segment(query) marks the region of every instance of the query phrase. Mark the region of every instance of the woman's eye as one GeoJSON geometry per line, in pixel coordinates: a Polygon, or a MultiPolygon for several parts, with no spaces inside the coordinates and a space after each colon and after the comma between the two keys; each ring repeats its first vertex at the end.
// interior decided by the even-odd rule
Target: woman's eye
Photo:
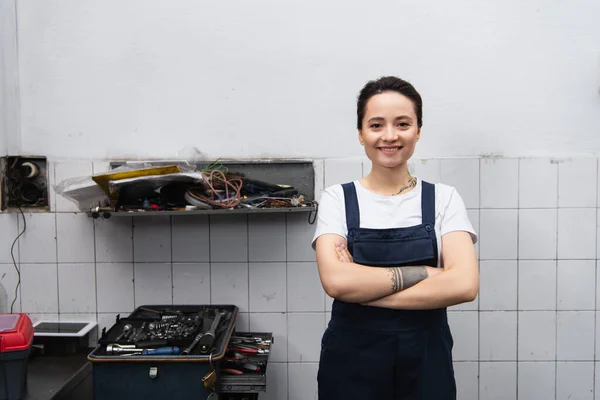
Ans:
{"type": "Polygon", "coordinates": [[[371,127],[373,129],[377,129],[381,128],[381,124],[372,124],[371,127]]]}
{"type": "Polygon", "coordinates": [[[400,127],[405,128],[410,126],[409,124],[405,122],[402,122],[397,125],[400,127]]]}

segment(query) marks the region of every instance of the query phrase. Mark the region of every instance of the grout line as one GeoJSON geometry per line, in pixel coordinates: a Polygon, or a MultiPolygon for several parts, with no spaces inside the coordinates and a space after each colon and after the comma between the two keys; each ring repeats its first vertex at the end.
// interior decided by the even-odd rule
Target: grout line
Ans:
{"type": "Polygon", "coordinates": [[[134,311],[136,308],[136,289],[135,291],[136,283],[136,271],[135,248],[135,217],[131,217],[131,227],[132,249],[132,258],[133,286],[133,305],[134,311]]]}
{"type": "Polygon", "coordinates": [[[558,377],[558,361],[557,359],[558,343],[558,294],[559,296],[558,289],[558,246],[560,230],[559,222],[559,198],[560,188],[559,190],[560,182],[560,163],[557,166],[557,179],[556,192],[557,206],[556,210],[557,232],[555,240],[556,244],[555,271],[556,275],[555,292],[555,337],[555,352],[554,359],[555,371],[554,384],[555,400],[557,400],[557,391],[558,387],[557,383],[558,377]]]}
{"type": "Polygon", "coordinates": [[[209,304],[212,304],[212,267],[213,261],[212,263],[211,246],[211,239],[212,235],[211,222],[211,216],[207,215],[208,235],[208,250],[209,278],[209,304]]]}
{"type": "MultiPolygon", "coordinates": [[[[478,345],[477,368],[477,399],[480,400],[481,384],[480,378],[481,374],[481,324],[481,307],[479,299],[478,300],[477,322],[478,326],[478,345]]],[[[482,183],[482,170],[481,166],[483,161],[480,157],[478,165],[479,167],[479,208],[480,206],[479,215],[479,225],[481,230],[481,215],[482,183]]],[[[479,254],[481,254],[481,247],[482,249],[481,242],[479,244],[479,254]]],[[[481,234],[481,231],[478,233],[481,234]]],[[[480,268],[481,271],[481,265],[480,268]]]]}
{"type": "Polygon", "coordinates": [[[250,215],[246,213],[246,222],[245,220],[246,228],[246,245],[247,249],[246,254],[246,263],[247,273],[246,277],[247,289],[247,308],[246,306],[247,324],[248,324],[246,328],[249,332],[250,326],[249,328],[250,322],[249,323],[250,315],[249,316],[250,309],[250,253],[250,231],[249,227],[250,223],[250,215]]]}
{"type": "Polygon", "coordinates": [[[97,257],[96,234],[96,228],[97,220],[92,219],[92,224],[93,237],[94,267],[94,277],[95,299],[95,308],[96,322],[98,322],[98,290],[97,267],[97,257]]]}
{"type": "Polygon", "coordinates": [[[170,224],[169,223],[170,231],[169,237],[170,241],[170,255],[171,275],[171,304],[173,305],[175,304],[174,300],[175,296],[174,280],[173,249],[173,216],[169,216],[169,220],[170,224]]]}
{"type": "Polygon", "coordinates": [[[59,274],[58,251],[58,227],[57,214],[53,212],[54,224],[55,237],[56,259],[56,272],[57,302],[57,312],[60,321],[60,318],[61,311],[60,308],[60,279],[59,274]]]}
{"type": "MultiPolygon", "coordinates": [[[[599,202],[598,193],[599,193],[598,182],[600,181],[599,176],[599,162],[597,157],[596,160],[596,177],[595,181],[596,185],[596,214],[595,245],[595,250],[596,260],[598,257],[598,211],[598,200],[599,202]]],[[[594,295],[594,309],[596,309],[598,298],[598,288],[597,284],[598,280],[598,262],[597,259],[594,268],[595,274],[594,287],[595,285],[594,295]]],[[[597,328],[597,309],[594,313],[594,346],[593,359],[596,360],[597,344],[598,329],[597,328]]],[[[592,395],[595,399],[598,389],[596,386],[596,377],[598,372],[596,368],[597,363],[594,361],[593,367],[593,388],[592,395]]]]}
{"type": "Polygon", "coordinates": [[[519,312],[520,300],[519,295],[520,273],[520,209],[520,192],[519,192],[521,176],[520,177],[521,165],[521,159],[517,159],[517,223],[516,246],[516,269],[517,267],[516,276],[516,302],[517,300],[516,307],[517,310],[516,315],[517,318],[516,323],[516,376],[516,399],[518,400],[519,396],[519,354],[518,349],[519,339],[519,312]]]}
{"type": "MultiPolygon", "coordinates": [[[[290,395],[289,386],[290,379],[289,366],[289,319],[288,306],[289,308],[288,300],[289,296],[288,295],[288,259],[289,261],[288,252],[288,220],[289,216],[287,213],[285,216],[285,231],[284,235],[285,239],[285,261],[286,277],[285,281],[286,289],[285,309],[286,339],[285,347],[286,357],[286,361],[288,365],[286,369],[286,385],[287,399],[290,395]]],[[[325,168],[323,168],[323,175],[325,172],[325,168]]]]}

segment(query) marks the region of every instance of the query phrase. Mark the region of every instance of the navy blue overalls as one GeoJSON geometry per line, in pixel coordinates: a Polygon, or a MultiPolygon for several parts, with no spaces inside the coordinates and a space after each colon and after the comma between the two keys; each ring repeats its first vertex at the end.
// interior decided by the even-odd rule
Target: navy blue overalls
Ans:
{"type": "MultiPolygon", "coordinates": [[[[456,400],[456,390],[452,360],[453,339],[448,326],[446,309],[426,310],[395,310],[344,302],[336,299],[333,304],[331,320],[323,336],[318,377],[319,400],[456,400]]],[[[369,229],[360,227],[360,214],[354,183],[343,184],[348,232],[347,245],[355,263],[378,267],[423,265],[438,267],[438,250],[435,232],[435,186],[422,180],[422,224],[410,227],[386,229],[369,229]]]]}

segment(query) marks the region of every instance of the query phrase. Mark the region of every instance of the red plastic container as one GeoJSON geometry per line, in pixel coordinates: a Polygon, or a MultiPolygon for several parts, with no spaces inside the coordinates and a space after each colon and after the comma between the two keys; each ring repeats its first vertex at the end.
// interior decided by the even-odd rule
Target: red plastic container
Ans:
{"type": "Polygon", "coordinates": [[[25,314],[0,314],[0,400],[19,400],[24,398],[27,374],[27,363],[34,335],[34,330],[30,318],[25,314]]]}

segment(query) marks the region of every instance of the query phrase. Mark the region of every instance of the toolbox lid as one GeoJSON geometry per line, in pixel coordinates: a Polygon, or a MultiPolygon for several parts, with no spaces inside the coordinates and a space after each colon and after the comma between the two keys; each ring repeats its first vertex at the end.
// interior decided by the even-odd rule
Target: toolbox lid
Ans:
{"type": "Polygon", "coordinates": [[[25,350],[29,348],[33,340],[33,336],[34,331],[31,320],[26,314],[19,313],[17,314],[0,314],[0,353],[25,350]]]}

